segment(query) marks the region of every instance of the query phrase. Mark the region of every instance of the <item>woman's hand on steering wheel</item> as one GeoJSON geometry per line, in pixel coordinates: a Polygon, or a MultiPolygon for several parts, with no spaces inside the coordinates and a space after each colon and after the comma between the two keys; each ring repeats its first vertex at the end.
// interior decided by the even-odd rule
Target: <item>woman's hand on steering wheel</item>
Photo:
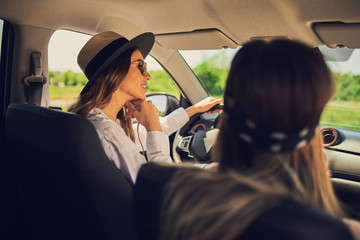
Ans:
{"type": "Polygon", "coordinates": [[[187,115],[188,113],[189,118],[194,115],[198,113],[208,112],[209,113],[215,113],[220,111],[220,108],[212,109],[215,106],[221,103],[224,100],[221,98],[217,99],[213,97],[208,97],[201,101],[186,109],[187,115]]]}

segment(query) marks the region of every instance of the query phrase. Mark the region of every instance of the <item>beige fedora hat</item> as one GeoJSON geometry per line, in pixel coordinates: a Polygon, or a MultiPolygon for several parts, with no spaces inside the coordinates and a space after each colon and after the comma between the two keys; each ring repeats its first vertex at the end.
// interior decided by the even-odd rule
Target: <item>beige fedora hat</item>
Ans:
{"type": "Polygon", "coordinates": [[[155,39],[154,34],[149,32],[141,34],[134,38],[129,41],[129,40],[119,34],[115,32],[110,31],[106,31],[95,35],[85,44],[79,53],[77,61],[79,66],[85,74],[89,81],[88,82],[83,89],[81,93],[82,94],[88,91],[90,87],[104,70],[119,56],[131,47],[135,47],[139,49],[143,56],[145,58],[151,50],[153,46],[155,39]]]}

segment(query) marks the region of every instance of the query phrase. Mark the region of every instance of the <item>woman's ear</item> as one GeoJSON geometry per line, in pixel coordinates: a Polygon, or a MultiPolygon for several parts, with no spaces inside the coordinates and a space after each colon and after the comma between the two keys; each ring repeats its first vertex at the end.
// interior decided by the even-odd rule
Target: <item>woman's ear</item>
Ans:
{"type": "Polygon", "coordinates": [[[135,118],[133,111],[131,108],[127,108],[125,105],[122,109],[123,113],[123,115],[125,119],[130,118],[132,119],[135,118]]]}

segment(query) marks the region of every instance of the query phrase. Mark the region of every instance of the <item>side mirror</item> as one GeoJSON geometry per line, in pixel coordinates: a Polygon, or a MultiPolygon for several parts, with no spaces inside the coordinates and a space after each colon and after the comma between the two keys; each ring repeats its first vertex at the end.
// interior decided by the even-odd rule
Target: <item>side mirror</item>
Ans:
{"type": "Polygon", "coordinates": [[[146,98],[147,100],[151,100],[152,102],[158,110],[159,112],[159,116],[165,116],[169,114],[173,111],[180,107],[179,102],[179,101],[174,95],[166,93],[150,93],[152,94],[148,94],[146,98]]]}

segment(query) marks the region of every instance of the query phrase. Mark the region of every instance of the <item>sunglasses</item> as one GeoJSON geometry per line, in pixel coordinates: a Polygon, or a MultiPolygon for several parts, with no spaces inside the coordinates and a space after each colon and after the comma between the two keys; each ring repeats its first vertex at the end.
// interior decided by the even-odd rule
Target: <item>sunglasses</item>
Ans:
{"type": "Polygon", "coordinates": [[[145,76],[147,72],[147,66],[146,62],[142,62],[142,64],[138,64],[137,68],[138,67],[140,71],[140,73],[144,76],[145,76]]]}

